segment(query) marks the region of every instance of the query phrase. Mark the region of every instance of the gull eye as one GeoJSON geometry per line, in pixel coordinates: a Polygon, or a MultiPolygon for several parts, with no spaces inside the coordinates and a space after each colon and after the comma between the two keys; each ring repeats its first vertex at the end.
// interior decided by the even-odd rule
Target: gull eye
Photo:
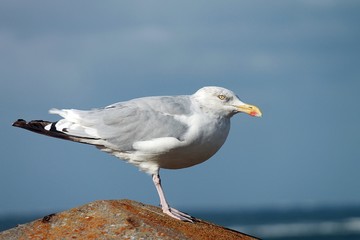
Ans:
{"type": "Polygon", "coordinates": [[[226,96],[224,95],[218,95],[218,97],[221,101],[222,100],[226,99],[226,96]]]}

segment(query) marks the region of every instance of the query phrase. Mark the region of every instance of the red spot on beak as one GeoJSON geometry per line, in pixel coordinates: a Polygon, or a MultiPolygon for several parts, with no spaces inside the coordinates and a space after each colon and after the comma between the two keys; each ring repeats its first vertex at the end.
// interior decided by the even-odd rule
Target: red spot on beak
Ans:
{"type": "Polygon", "coordinates": [[[251,114],[249,115],[253,116],[257,116],[257,112],[255,111],[253,111],[249,113],[251,114]]]}

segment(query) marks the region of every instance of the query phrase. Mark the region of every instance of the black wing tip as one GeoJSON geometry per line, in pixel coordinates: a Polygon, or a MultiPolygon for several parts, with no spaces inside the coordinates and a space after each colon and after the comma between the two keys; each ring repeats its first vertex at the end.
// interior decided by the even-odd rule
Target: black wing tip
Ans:
{"type": "Polygon", "coordinates": [[[85,140],[99,140],[99,138],[82,137],[70,135],[67,134],[68,131],[65,127],[62,132],[57,130],[55,126],[57,122],[53,122],[41,120],[32,120],[28,122],[23,119],[19,119],[13,123],[12,126],[21,128],[40,134],[48,136],[76,142],[79,142],[88,144],[97,145],[98,144],[89,143],[85,140]],[[50,129],[45,129],[45,127],[50,124],[51,124],[50,129]]]}
{"type": "Polygon", "coordinates": [[[46,125],[51,124],[52,123],[48,121],[38,120],[33,120],[29,122],[28,122],[23,119],[19,119],[13,123],[12,126],[21,128],[36,132],[41,133],[39,132],[47,131],[44,129],[46,125]]]}
{"type": "Polygon", "coordinates": [[[36,133],[53,137],[60,138],[68,140],[72,140],[75,141],[75,137],[69,136],[62,132],[57,131],[55,127],[56,122],[52,122],[41,120],[32,120],[28,122],[23,119],[19,119],[13,123],[12,126],[17,127],[31,131],[36,133]],[[51,124],[50,130],[46,130],[45,127],[50,124],[51,124]]]}
{"type": "Polygon", "coordinates": [[[26,126],[27,122],[23,119],[19,119],[13,123],[12,126],[17,127],[21,127],[26,126]]]}

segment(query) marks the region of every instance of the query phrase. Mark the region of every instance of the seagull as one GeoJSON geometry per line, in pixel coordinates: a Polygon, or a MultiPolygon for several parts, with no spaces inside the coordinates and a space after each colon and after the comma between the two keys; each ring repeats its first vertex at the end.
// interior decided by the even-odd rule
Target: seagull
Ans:
{"type": "Polygon", "coordinates": [[[189,222],[194,222],[195,218],[169,206],[162,188],[159,172],[161,168],[166,169],[178,169],[190,167],[208,160],[221,148],[227,138],[230,128],[230,118],[234,115],[242,112],[259,118],[262,114],[256,106],[243,103],[232,91],[221,87],[209,86],[200,89],[191,95],[143,97],[113,104],[103,108],[98,108],[86,111],[73,109],[51,109],[48,113],[61,115],[62,119],[55,122],[39,120],[33,120],[29,122],[20,119],[13,123],[13,126],[29,130],[41,134],[53,137],[96,146],[98,149],[113,155],[134,165],[143,171],[151,175],[160,199],[160,204],[164,213],[176,219],[189,222]]]}

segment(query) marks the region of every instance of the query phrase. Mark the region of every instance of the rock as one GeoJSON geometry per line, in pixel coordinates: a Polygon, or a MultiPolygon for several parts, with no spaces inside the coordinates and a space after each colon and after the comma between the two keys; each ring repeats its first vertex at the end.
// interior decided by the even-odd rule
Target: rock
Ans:
{"type": "Polygon", "coordinates": [[[204,221],[198,220],[194,223],[183,222],[172,218],[162,213],[161,208],[143,204],[129,200],[108,200],[104,201],[97,201],[56,214],[51,214],[41,219],[4,231],[0,233],[0,240],[19,239],[120,239],[172,239],[194,239],[198,240],[207,239],[224,239],[228,240],[235,239],[258,239],[248,235],[204,221]]]}

